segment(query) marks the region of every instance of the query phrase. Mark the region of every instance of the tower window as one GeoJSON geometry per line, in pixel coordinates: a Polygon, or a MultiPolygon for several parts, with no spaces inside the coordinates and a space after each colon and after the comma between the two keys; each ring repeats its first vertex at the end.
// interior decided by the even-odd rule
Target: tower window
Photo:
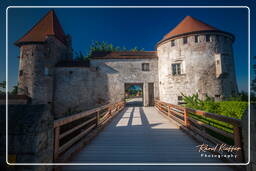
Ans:
{"type": "Polygon", "coordinates": [[[210,42],[210,35],[206,35],[206,42],[210,42]]]}
{"type": "Polygon", "coordinates": [[[171,46],[175,46],[175,40],[172,40],[171,42],[171,46]]]}
{"type": "Polygon", "coordinates": [[[178,96],[178,100],[181,101],[183,100],[182,96],[178,96]]]}
{"type": "Polygon", "coordinates": [[[22,76],[23,74],[23,70],[20,70],[19,72],[19,76],[22,76]]]}
{"type": "Polygon", "coordinates": [[[198,43],[199,42],[199,38],[197,34],[195,37],[195,43],[198,43]]]}
{"type": "Polygon", "coordinates": [[[149,71],[149,63],[142,63],[142,71],[149,71]]]}
{"type": "Polygon", "coordinates": [[[183,44],[187,44],[187,37],[183,37],[183,44]]]}
{"type": "Polygon", "coordinates": [[[181,75],[181,64],[179,63],[175,63],[177,64],[172,64],[172,75],[181,75]]]}
{"type": "Polygon", "coordinates": [[[47,76],[49,76],[49,71],[48,67],[45,67],[44,71],[44,75],[47,76]]]}

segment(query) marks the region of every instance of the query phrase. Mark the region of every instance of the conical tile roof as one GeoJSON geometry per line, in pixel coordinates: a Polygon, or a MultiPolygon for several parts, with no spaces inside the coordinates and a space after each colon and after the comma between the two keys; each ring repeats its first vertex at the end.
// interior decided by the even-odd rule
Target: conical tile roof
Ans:
{"type": "Polygon", "coordinates": [[[198,20],[190,16],[186,16],[178,25],[167,34],[164,37],[160,42],[160,43],[168,39],[170,39],[176,37],[181,36],[185,34],[200,32],[205,31],[213,31],[222,32],[222,31],[201,21],[198,20]]]}
{"type": "Polygon", "coordinates": [[[49,35],[54,36],[58,39],[65,44],[66,44],[65,34],[62,28],[54,11],[55,10],[51,10],[36,24],[21,38],[17,41],[14,43],[18,46],[25,43],[36,43],[43,42],[45,41],[47,36],[49,35]]]}

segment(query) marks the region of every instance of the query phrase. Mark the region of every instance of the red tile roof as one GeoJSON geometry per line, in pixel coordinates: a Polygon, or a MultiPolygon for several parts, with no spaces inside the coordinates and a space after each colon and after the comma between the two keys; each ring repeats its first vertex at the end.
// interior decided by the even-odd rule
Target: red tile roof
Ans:
{"type": "Polygon", "coordinates": [[[160,42],[162,42],[168,39],[169,39],[182,35],[189,33],[192,33],[206,31],[218,31],[222,32],[223,31],[219,30],[216,28],[194,18],[190,16],[186,16],[178,25],[167,34],[164,37],[160,42]]]}
{"type": "Polygon", "coordinates": [[[156,51],[137,51],[133,52],[131,51],[128,51],[124,52],[116,52],[102,53],[96,54],[92,56],[92,59],[138,59],[153,58],[157,58],[157,56],[156,51]]]}
{"type": "Polygon", "coordinates": [[[65,44],[66,44],[65,34],[62,28],[54,11],[55,10],[51,10],[36,24],[21,38],[14,43],[18,46],[22,45],[20,44],[29,43],[34,43],[45,42],[47,36],[50,35],[54,36],[58,39],[65,44]]]}

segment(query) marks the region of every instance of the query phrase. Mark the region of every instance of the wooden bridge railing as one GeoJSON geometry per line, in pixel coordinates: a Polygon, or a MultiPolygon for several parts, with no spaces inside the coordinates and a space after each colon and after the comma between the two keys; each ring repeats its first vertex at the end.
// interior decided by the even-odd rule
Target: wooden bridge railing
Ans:
{"type": "Polygon", "coordinates": [[[83,112],[54,121],[54,160],[56,161],[60,155],[72,147],[72,145],[79,141],[79,140],[87,135],[94,129],[103,125],[113,116],[117,113],[124,108],[125,104],[124,102],[118,102],[118,103],[106,105],[90,110],[83,112]]]}
{"type": "MultiPolygon", "coordinates": [[[[158,110],[174,120],[186,128],[187,128],[197,134],[198,134],[204,138],[215,144],[228,144],[213,136],[206,131],[206,130],[210,130],[219,134],[225,137],[227,137],[233,140],[236,147],[240,147],[242,150],[241,131],[241,120],[225,116],[212,113],[205,112],[200,110],[196,110],[177,105],[167,103],[157,100],[155,100],[155,106],[158,110]],[[227,123],[232,125],[233,127],[233,133],[230,133],[223,130],[202,122],[191,117],[189,114],[197,115],[198,116],[202,116],[227,123]]],[[[238,153],[239,161],[243,161],[243,153],[241,149],[238,153]]]]}

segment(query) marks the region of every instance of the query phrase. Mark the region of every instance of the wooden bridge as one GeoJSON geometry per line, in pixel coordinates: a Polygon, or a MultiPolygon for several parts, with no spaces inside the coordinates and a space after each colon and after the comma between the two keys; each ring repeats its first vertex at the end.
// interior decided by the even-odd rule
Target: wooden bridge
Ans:
{"type": "MultiPolygon", "coordinates": [[[[212,146],[219,144],[226,144],[226,143],[208,133],[210,130],[233,140],[236,146],[241,146],[240,135],[240,120],[219,115],[191,109],[158,101],[155,101],[155,107],[143,107],[133,106],[125,107],[125,102],[120,102],[112,105],[108,105],[61,119],[55,121],[54,125],[55,131],[55,162],[62,162],[103,164],[109,163],[122,164],[126,163],[139,164],[155,164],[182,163],[210,163],[239,162],[243,160],[241,150],[237,154],[238,156],[236,160],[221,160],[216,157],[205,157],[205,155],[217,155],[217,153],[201,152],[200,154],[198,145],[206,143],[212,146]],[[228,133],[222,130],[199,121],[190,116],[190,114],[203,116],[215,119],[233,125],[233,133],[228,133]]],[[[227,166],[210,166],[209,170],[233,170],[227,166]]],[[[135,167],[139,170],[157,170],[156,167],[143,166],[135,167]]],[[[122,170],[120,166],[105,166],[103,170],[122,170]]],[[[63,170],[79,170],[79,166],[64,166],[63,170]]],[[[96,170],[103,167],[101,166],[94,167],[87,166],[88,170],[96,170]]],[[[178,171],[189,167],[181,167],[175,166],[178,171]]],[[[161,171],[169,168],[165,166],[162,166],[161,171]]],[[[131,169],[135,166],[130,166],[131,169]]]]}

